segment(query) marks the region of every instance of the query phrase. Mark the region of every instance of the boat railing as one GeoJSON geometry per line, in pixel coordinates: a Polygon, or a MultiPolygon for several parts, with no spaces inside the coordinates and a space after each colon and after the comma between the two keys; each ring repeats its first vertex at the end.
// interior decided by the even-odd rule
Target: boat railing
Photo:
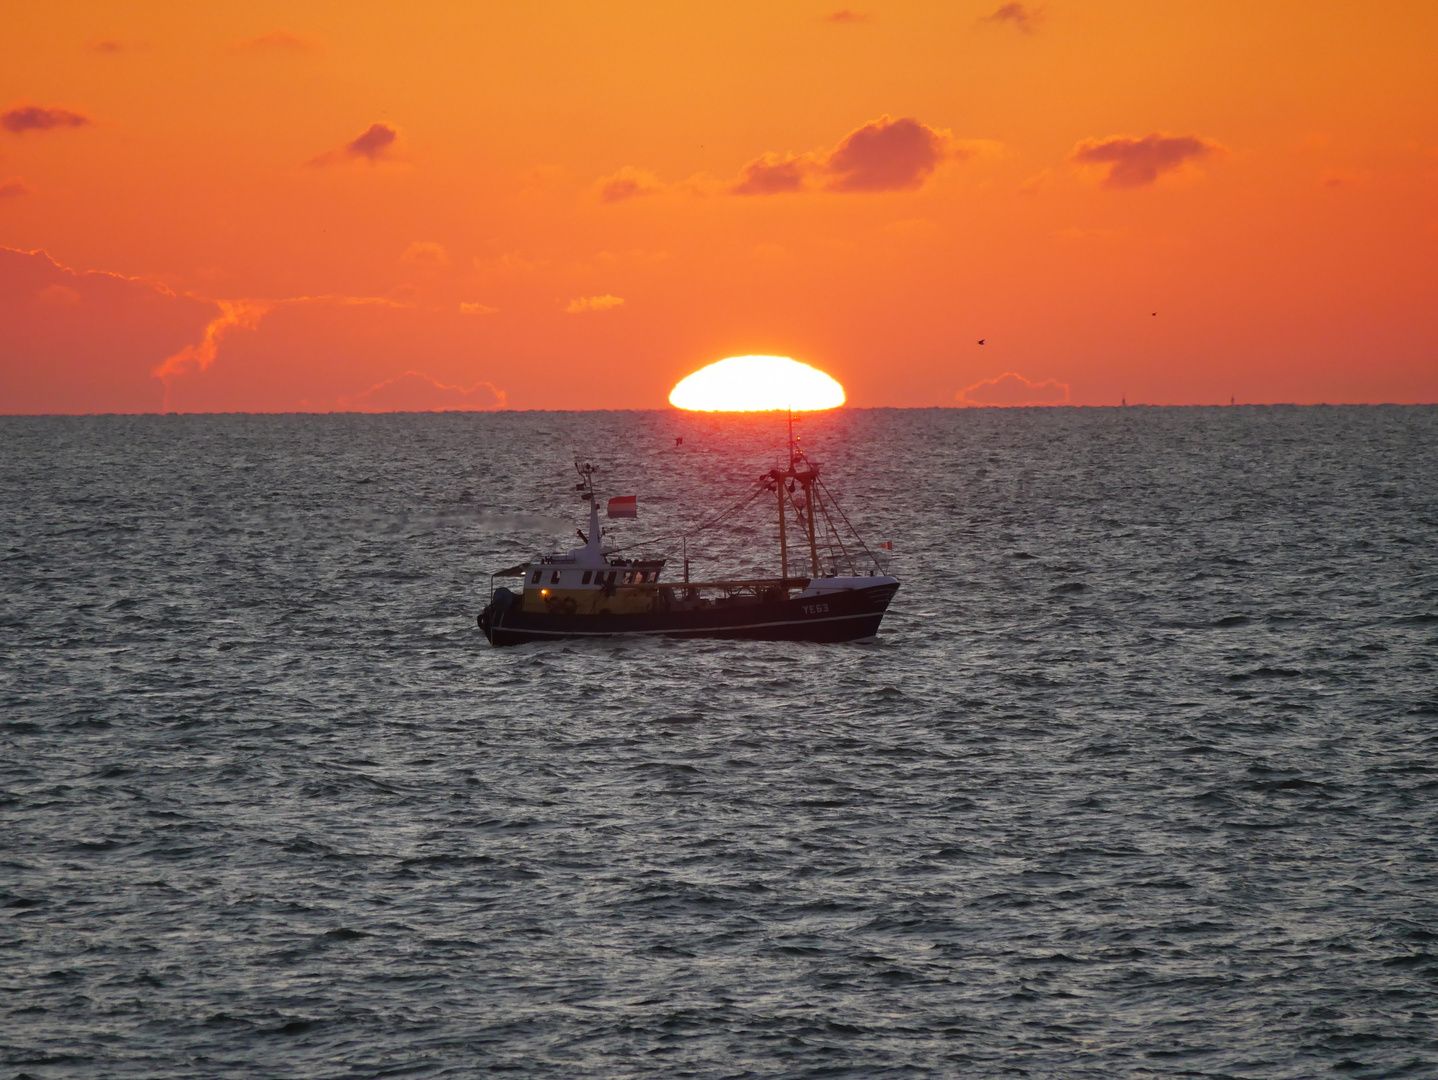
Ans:
{"type": "Polygon", "coordinates": [[[667,581],[635,583],[618,586],[619,588],[641,590],[655,590],[670,589],[678,591],[693,590],[717,590],[740,591],[762,590],[776,588],[789,590],[808,588],[811,578],[773,578],[702,582],[667,581]]]}

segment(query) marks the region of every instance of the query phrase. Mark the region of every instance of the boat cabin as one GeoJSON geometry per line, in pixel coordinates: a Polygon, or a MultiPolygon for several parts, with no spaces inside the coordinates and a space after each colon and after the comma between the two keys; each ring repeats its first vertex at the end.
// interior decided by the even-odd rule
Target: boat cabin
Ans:
{"type": "Polygon", "coordinates": [[[525,565],[521,611],[561,614],[627,614],[653,611],[659,593],[652,586],[658,582],[665,560],[600,559],[597,565],[583,556],[589,553],[587,547],[565,556],[549,556],[525,565]],[[652,587],[636,590],[635,585],[647,585],[652,587]]]}

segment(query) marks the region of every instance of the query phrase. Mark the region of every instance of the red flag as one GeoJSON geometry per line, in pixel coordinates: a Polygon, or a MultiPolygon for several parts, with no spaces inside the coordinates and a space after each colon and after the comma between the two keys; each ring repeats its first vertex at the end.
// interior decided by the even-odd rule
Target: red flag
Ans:
{"type": "Polygon", "coordinates": [[[879,542],[878,546],[879,548],[891,550],[893,549],[893,543],[894,542],[890,541],[879,542]]]}
{"type": "Polygon", "coordinates": [[[608,500],[607,514],[609,518],[637,518],[637,497],[632,495],[612,498],[608,500]]]}

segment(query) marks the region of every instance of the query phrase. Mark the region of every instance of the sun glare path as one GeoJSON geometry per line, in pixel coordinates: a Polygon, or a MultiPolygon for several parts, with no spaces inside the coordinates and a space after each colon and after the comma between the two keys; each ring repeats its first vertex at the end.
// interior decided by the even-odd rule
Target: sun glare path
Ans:
{"type": "Polygon", "coordinates": [[[669,397],[670,404],[682,409],[700,411],[761,411],[778,410],[813,411],[833,408],[843,404],[846,399],[842,386],[828,375],[810,366],[786,357],[755,355],[728,358],[709,365],[689,375],[675,386],[669,397]]]}

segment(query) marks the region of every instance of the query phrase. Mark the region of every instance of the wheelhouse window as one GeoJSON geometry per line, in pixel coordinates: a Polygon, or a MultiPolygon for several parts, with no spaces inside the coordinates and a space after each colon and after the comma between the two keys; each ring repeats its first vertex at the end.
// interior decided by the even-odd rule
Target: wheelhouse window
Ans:
{"type": "Polygon", "coordinates": [[[592,571],[584,571],[581,582],[582,585],[590,585],[592,578],[592,571]]]}
{"type": "Polygon", "coordinates": [[[551,585],[555,585],[559,584],[561,575],[559,569],[552,572],[550,583],[551,585]]]}
{"type": "Polygon", "coordinates": [[[542,571],[540,570],[534,570],[531,584],[538,585],[541,579],[542,571]]]}

